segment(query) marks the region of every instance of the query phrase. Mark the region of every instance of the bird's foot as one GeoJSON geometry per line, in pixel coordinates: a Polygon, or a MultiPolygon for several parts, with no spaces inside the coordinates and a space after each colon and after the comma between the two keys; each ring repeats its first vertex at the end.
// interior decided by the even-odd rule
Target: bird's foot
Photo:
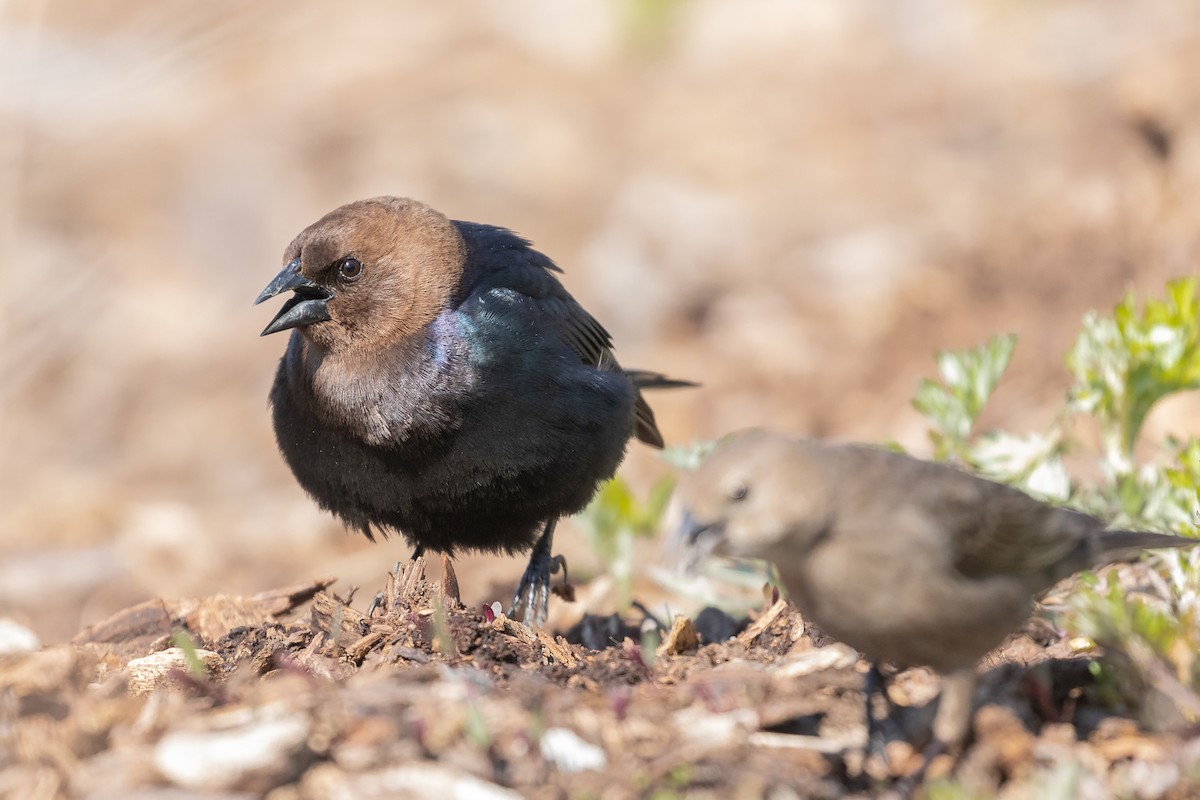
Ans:
{"type": "Polygon", "coordinates": [[[887,680],[877,665],[872,664],[865,678],[864,687],[867,734],[866,756],[879,758],[885,768],[890,764],[887,749],[887,742],[900,736],[898,727],[893,717],[893,707],[887,692],[887,680]]]}
{"type": "Polygon", "coordinates": [[[878,719],[869,714],[867,728],[867,741],[861,764],[863,774],[885,786],[898,775],[903,775],[906,769],[910,769],[915,753],[904,737],[901,727],[890,713],[878,719]]]}
{"type": "Polygon", "coordinates": [[[565,579],[567,572],[566,559],[561,555],[550,556],[548,548],[537,547],[533,552],[513,600],[508,616],[532,627],[539,627],[544,624],[548,615],[548,606],[551,589],[551,576],[562,570],[565,579]]]}

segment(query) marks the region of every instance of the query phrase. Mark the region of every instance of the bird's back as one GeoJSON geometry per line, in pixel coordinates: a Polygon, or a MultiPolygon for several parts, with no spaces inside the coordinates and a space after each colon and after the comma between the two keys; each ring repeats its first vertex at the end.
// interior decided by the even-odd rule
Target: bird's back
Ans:
{"type": "Polygon", "coordinates": [[[859,510],[876,518],[885,518],[889,512],[921,516],[936,530],[946,556],[963,577],[983,579],[1006,575],[1046,586],[1091,564],[1091,539],[1104,527],[1101,521],[1088,515],[1043,503],[1012,487],[972,475],[947,464],[920,460],[903,454],[857,445],[836,445],[829,448],[831,469],[846,479],[833,481],[845,496],[839,505],[852,513],[859,510]]]}
{"type": "Polygon", "coordinates": [[[808,453],[810,477],[830,493],[835,511],[830,547],[818,548],[795,580],[798,605],[808,608],[818,625],[874,658],[907,665],[925,664],[944,671],[966,666],[997,645],[1030,613],[1033,595],[1059,578],[1059,567],[1084,550],[1093,518],[1048,507],[1016,490],[972,476],[948,466],[914,459],[905,455],[859,445],[818,445],[808,453]]]}
{"type": "Polygon", "coordinates": [[[611,335],[562,285],[554,273],[562,272],[551,259],[530,246],[529,242],[508,229],[463,221],[454,221],[467,245],[469,268],[464,275],[462,301],[496,292],[513,292],[528,302],[523,313],[518,315],[515,326],[534,325],[541,335],[555,338],[577,358],[582,365],[601,374],[600,378],[606,380],[610,374],[621,375],[631,385],[634,401],[634,419],[631,431],[641,442],[657,448],[663,447],[663,440],[651,408],[640,391],[644,388],[673,388],[693,386],[691,382],[675,380],[658,373],[642,370],[622,370],[613,352],[611,335]]]}

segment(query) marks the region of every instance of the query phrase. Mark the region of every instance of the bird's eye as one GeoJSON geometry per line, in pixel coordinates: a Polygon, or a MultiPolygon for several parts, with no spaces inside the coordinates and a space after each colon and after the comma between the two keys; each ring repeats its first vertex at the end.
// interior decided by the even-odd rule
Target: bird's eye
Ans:
{"type": "Polygon", "coordinates": [[[347,257],[340,262],[339,267],[339,273],[342,278],[348,281],[354,281],[362,274],[363,268],[361,261],[353,257],[347,257]]]}
{"type": "Polygon", "coordinates": [[[739,502],[745,499],[748,495],[748,487],[744,484],[739,483],[731,488],[729,492],[730,501],[739,502]]]}

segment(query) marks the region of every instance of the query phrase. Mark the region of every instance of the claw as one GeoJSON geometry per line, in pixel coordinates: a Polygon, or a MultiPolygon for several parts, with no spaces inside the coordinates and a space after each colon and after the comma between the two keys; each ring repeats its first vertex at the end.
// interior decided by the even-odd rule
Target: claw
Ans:
{"type": "Polygon", "coordinates": [[[548,615],[548,604],[550,592],[551,575],[557,573],[560,568],[566,573],[566,563],[563,556],[550,556],[556,520],[552,520],[547,523],[543,533],[532,550],[529,562],[523,575],[512,603],[508,616],[532,627],[540,627],[545,621],[548,615]]]}
{"type": "Polygon", "coordinates": [[[384,592],[380,591],[375,595],[366,612],[366,616],[369,618],[373,618],[375,611],[385,606],[385,597],[384,592]]]}

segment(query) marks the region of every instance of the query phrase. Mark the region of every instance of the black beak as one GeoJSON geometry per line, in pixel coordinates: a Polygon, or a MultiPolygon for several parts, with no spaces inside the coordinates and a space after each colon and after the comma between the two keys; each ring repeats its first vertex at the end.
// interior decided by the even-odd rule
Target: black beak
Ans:
{"type": "Polygon", "coordinates": [[[267,335],[291,328],[301,327],[330,319],[327,304],[334,294],[326,287],[311,280],[300,272],[300,259],[294,259],[272,280],[255,301],[256,305],[287,291],[293,291],[295,295],[286,302],[260,335],[267,335]]]}

